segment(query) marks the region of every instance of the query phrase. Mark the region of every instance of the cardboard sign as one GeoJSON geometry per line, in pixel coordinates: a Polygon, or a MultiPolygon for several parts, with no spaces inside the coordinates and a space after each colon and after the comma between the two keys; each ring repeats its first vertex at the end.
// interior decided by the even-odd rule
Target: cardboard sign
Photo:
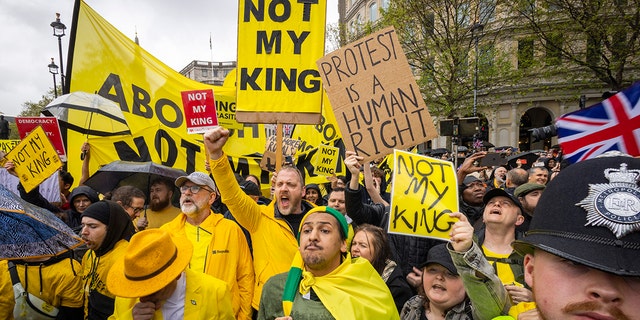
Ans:
{"type": "Polygon", "coordinates": [[[44,181],[61,167],[62,163],[55,148],[49,140],[46,133],[42,127],[40,126],[30,132],[6,157],[15,164],[15,170],[26,192],[28,192],[44,181]]]}
{"type": "Polygon", "coordinates": [[[66,153],[58,121],[56,117],[16,117],[16,126],[21,140],[37,127],[42,126],[43,130],[46,132],[47,136],[53,145],[61,160],[65,163],[66,159],[66,153]]]}
{"type": "MultiPolygon", "coordinates": [[[[262,169],[267,171],[274,172],[276,163],[276,147],[277,149],[276,140],[276,136],[269,136],[268,138],[260,165],[262,169]]],[[[284,137],[283,140],[282,150],[283,160],[284,163],[294,163],[294,157],[302,142],[303,141],[288,138],[284,137]]]]}
{"type": "Polygon", "coordinates": [[[286,0],[271,1],[261,0],[239,0],[238,21],[238,43],[244,44],[238,46],[237,57],[237,108],[236,117],[239,122],[248,123],[282,123],[315,124],[319,122],[322,108],[322,87],[315,61],[324,55],[325,28],[327,0],[308,1],[286,0]]]}
{"type": "Polygon", "coordinates": [[[339,153],[339,148],[325,145],[320,145],[316,154],[314,158],[313,164],[315,168],[315,173],[326,176],[331,176],[335,175],[335,171],[338,163],[339,153]]]}
{"type": "MultiPolygon", "coordinates": [[[[297,151],[301,145],[302,141],[284,137],[283,139],[282,152],[283,156],[294,156],[297,151]]],[[[267,143],[265,149],[267,151],[276,152],[276,136],[269,136],[267,139],[267,143]]]]}
{"type": "Polygon", "coordinates": [[[399,42],[394,27],[389,27],[359,40],[329,54],[317,61],[319,70],[347,149],[354,151],[367,162],[391,153],[395,149],[406,149],[437,137],[437,132],[399,42]]]}
{"type": "Polygon", "coordinates": [[[447,161],[397,150],[394,153],[394,171],[392,187],[392,195],[388,232],[416,236],[449,240],[449,233],[452,226],[457,220],[449,217],[448,213],[459,211],[457,179],[453,163],[447,161]]]}
{"type": "Polygon", "coordinates": [[[213,90],[210,89],[206,90],[199,90],[185,91],[181,92],[187,130],[188,134],[199,133],[203,133],[212,128],[218,125],[214,95],[213,90]]]}

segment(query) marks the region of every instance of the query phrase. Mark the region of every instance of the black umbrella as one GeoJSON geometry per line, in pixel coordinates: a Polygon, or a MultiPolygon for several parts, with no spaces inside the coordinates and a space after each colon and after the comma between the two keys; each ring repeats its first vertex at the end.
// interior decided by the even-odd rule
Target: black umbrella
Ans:
{"type": "Polygon", "coordinates": [[[182,170],[173,168],[151,162],[135,162],[118,160],[104,166],[86,180],[84,184],[91,187],[95,190],[104,194],[113,190],[120,186],[130,185],[138,188],[144,192],[149,196],[149,191],[150,183],[157,178],[163,177],[174,180],[187,174],[182,170]]]}
{"type": "Polygon", "coordinates": [[[540,156],[533,152],[528,151],[530,152],[524,152],[514,155],[513,155],[508,158],[507,157],[508,162],[508,166],[511,168],[515,168],[518,166],[516,162],[519,158],[520,159],[522,164],[521,168],[525,169],[529,169],[532,165],[539,157],[540,156]]]}

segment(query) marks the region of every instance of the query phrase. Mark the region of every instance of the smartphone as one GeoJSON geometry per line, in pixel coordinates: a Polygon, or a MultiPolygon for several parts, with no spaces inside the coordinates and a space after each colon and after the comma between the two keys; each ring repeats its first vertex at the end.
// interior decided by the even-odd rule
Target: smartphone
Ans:
{"type": "Polygon", "coordinates": [[[504,165],[507,164],[507,160],[502,153],[489,152],[491,153],[487,153],[484,157],[480,159],[480,166],[487,166],[487,167],[504,165]]]}

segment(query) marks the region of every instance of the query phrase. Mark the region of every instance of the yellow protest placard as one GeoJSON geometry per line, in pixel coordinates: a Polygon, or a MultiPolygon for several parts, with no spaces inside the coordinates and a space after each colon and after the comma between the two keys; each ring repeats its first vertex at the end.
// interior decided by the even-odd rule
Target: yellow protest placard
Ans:
{"type": "Polygon", "coordinates": [[[315,169],[315,173],[326,176],[330,176],[335,175],[335,171],[338,163],[339,155],[339,148],[325,145],[320,145],[316,154],[313,162],[315,169]]]}
{"type": "Polygon", "coordinates": [[[26,192],[28,192],[32,190],[55,172],[61,167],[62,163],[55,148],[49,140],[45,132],[41,126],[39,126],[23,139],[6,157],[6,158],[14,163],[16,172],[26,192]]]}
{"type": "Polygon", "coordinates": [[[297,123],[316,124],[320,119],[323,93],[319,73],[314,62],[324,54],[326,10],[327,0],[309,1],[283,0],[279,1],[248,0],[239,2],[238,20],[237,89],[237,102],[236,117],[238,121],[247,123],[297,123]]]}
{"type": "Polygon", "coordinates": [[[459,211],[457,179],[453,163],[447,161],[402,151],[394,150],[394,170],[389,225],[388,232],[408,235],[434,238],[448,240],[451,227],[457,220],[449,217],[448,213],[459,211]]]}
{"type": "Polygon", "coordinates": [[[20,143],[20,140],[16,139],[15,140],[11,139],[6,139],[8,140],[0,140],[0,150],[1,150],[6,153],[7,153],[20,143]]]}

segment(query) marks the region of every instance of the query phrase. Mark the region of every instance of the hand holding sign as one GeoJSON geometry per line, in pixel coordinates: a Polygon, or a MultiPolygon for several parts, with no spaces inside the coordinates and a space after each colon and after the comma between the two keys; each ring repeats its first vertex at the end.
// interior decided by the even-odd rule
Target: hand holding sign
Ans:
{"type": "Polygon", "coordinates": [[[458,192],[455,171],[451,162],[419,155],[403,151],[395,150],[394,155],[394,174],[392,186],[392,197],[389,224],[389,233],[395,233],[449,240],[449,233],[452,227],[457,221],[449,216],[449,213],[458,211],[458,192]]]}
{"type": "Polygon", "coordinates": [[[453,212],[448,215],[452,218],[458,219],[458,221],[454,223],[449,234],[451,243],[454,250],[458,252],[466,252],[471,248],[473,241],[474,230],[467,218],[463,213],[459,212],[453,212]]]}

